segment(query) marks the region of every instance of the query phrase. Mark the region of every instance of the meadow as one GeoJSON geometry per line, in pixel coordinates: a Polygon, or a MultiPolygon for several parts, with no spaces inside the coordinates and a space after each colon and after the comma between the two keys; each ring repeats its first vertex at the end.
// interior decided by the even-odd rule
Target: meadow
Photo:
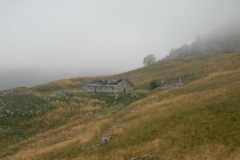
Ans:
{"type": "Polygon", "coordinates": [[[85,77],[63,80],[28,88],[18,88],[11,90],[0,91],[0,144],[0,158],[8,160],[50,160],[54,159],[99,160],[132,160],[159,160],[182,159],[236,160],[240,159],[240,54],[207,54],[162,60],[148,66],[117,75],[94,77],[85,77]],[[110,95],[85,93],[81,91],[82,86],[96,78],[109,79],[129,79],[135,86],[132,92],[125,94],[119,94],[118,100],[110,95]],[[183,81],[183,86],[164,90],[159,88],[151,89],[149,85],[151,81],[155,81],[159,84],[164,83],[173,84],[177,83],[180,77],[183,81]],[[78,96],[66,97],[57,96],[54,92],[76,92],[78,96]],[[106,144],[99,143],[102,137],[112,137],[106,144]],[[132,97],[134,93],[139,97],[132,97]]]}

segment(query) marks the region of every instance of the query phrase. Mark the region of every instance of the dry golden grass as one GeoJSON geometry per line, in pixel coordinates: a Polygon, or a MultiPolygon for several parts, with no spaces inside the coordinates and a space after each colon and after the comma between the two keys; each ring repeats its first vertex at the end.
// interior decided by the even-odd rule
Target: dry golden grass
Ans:
{"type": "Polygon", "coordinates": [[[95,120],[82,124],[80,123],[76,124],[73,121],[74,125],[70,124],[58,128],[54,130],[51,130],[29,139],[23,142],[22,142],[21,146],[23,147],[21,151],[13,156],[5,158],[8,159],[29,160],[38,159],[43,159],[49,155],[58,153],[68,148],[69,147],[83,145],[90,141],[97,136],[100,132],[102,125],[106,124],[110,120],[108,119],[102,119],[104,120],[93,121],[95,120]]]}

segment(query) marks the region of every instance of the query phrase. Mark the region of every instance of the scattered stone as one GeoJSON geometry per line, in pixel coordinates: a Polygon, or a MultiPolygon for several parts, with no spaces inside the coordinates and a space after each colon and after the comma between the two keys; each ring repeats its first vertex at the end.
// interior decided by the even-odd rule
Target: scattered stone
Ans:
{"type": "Polygon", "coordinates": [[[179,78],[178,81],[178,83],[174,84],[170,83],[170,84],[163,82],[160,84],[160,89],[164,90],[169,89],[175,88],[179,88],[183,86],[182,78],[179,78]]]}
{"type": "Polygon", "coordinates": [[[48,97],[44,97],[43,100],[45,100],[49,101],[51,99],[48,97]]]}
{"type": "Polygon", "coordinates": [[[110,141],[113,137],[111,134],[110,136],[104,137],[103,136],[100,140],[100,143],[91,145],[91,148],[94,150],[98,150],[101,146],[102,145],[103,145],[110,141]]]}
{"type": "Polygon", "coordinates": [[[98,150],[100,148],[100,144],[94,144],[96,145],[92,145],[91,148],[94,150],[98,150]]]}
{"type": "Polygon", "coordinates": [[[11,128],[7,127],[8,128],[0,128],[0,132],[3,133],[7,133],[11,132],[11,128]]]}
{"type": "Polygon", "coordinates": [[[102,145],[103,145],[110,141],[113,137],[111,134],[110,136],[104,137],[101,138],[100,143],[102,145]]]}
{"type": "Polygon", "coordinates": [[[133,93],[135,94],[131,94],[131,98],[139,98],[140,96],[140,95],[133,93]]]}
{"type": "Polygon", "coordinates": [[[116,130],[117,128],[117,126],[110,128],[108,129],[110,130],[116,130]]]}
{"type": "Polygon", "coordinates": [[[115,97],[115,99],[118,99],[119,95],[120,94],[116,94],[115,97]]]}

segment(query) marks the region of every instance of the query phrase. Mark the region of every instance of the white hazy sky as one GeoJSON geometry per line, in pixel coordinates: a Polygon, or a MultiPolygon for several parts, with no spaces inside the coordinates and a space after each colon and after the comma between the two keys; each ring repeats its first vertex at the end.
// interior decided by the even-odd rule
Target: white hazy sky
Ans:
{"type": "Polygon", "coordinates": [[[171,49],[180,47],[185,43],[191,43],[197,34],[205,34],[235,18],[240,18],[240,0],[0,0],[0,69],[15,69],[24,68],[61,69],[65,68],[64,73],[72,70],[79,73],[79,76],[89,75],[91,71],[95,71],[100,74],[116,73],[130,70],[142,66],[142,62],[144,57],[149,54],[153,54],[159,59],[165,57],[171,49]]]}

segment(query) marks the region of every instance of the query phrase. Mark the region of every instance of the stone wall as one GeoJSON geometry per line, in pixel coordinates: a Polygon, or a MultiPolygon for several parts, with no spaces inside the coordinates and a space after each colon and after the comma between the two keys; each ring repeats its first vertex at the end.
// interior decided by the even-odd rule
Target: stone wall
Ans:
{"type": "Polygon", "coordinates": [[[116,85],[105,85],[93,84],[89,84],[83,87],[83,91],[87,92],[91,92],[95,93],[93,92],[106,93],[110,93],[127,92],[133,90],[133,88],[131,84],[129,84],[129,82],[125,80],[122,81],[116,85]]]}
{"type": "Polygon", "coordinates": [[[127,92],[133,90],[133,86],[132,88],[131,85],[125,80],[124,80],[118,84],[117,87],[118,92],[127,92]]]}
{"type": "Polygon", "coordinates": [[[87,85],[83,87],[83,91],[88,92],[98,92],[102,93],[100,92],[107,93],[117,93],[117,90],[118,92],[117,86],[113,85],[109,86],[110,85],[87,85]]]}
{"type": "Polygon", "coordinates": [[[170,84],[162,82],[160,86],[160,89],[165,89],[178,88],[183,86],[182,78],[179,78],[178,81],[178,83],[174,84],[170,84]]]}

